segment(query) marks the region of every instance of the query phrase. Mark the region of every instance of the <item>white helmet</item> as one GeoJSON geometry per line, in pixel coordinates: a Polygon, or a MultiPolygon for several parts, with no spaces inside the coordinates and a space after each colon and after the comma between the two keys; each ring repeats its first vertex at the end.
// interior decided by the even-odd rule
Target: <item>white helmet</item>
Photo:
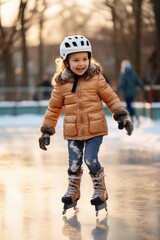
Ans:
{"type": "Polygon", "coordinates": [[[90,52],[92,55],[92,48],[90,43],[89,40],[85,37],[81,35],[73,35],[75,36],[71,36],[65,37],[60,46],[60,55],[63,60],[66,60],[68,54],[79,52],[90,52]]]}

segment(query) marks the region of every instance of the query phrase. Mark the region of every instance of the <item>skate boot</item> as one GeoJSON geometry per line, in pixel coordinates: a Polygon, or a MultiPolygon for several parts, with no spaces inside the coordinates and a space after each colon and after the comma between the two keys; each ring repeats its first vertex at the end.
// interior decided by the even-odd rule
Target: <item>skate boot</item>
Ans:
{"type": "Polygon", "coordinates": [[[104,170],[102,167],[101,170],[95,175],[94,175],[90,173],[91,178],[92,178],[94,189],[95,190],[93,195],[91,199],[91,204],[94,205],[95,205],[96,215],[97,217],[98,215],[98,211],[104,208],[107,212],[107,205],[106,200],[108,199],[108,195],[105,184],[104,176],[104,170]]]}
{"type": "Polygon", "coordinates": [[[76,205],[77,207],[77,201],[79,200],[80,196],[80,187],[81,177],[83,172],[82,168],[78,173],[74,175],[75,174],[69,174],[68,172],[69,178],[68,177],[69,181],[69,184],[68,189],[64,196],[61,198],[63,199],[61,199],[64,204],[64,208],[62,209],[64,209],[63,214],[65,214],[67,210],[68,209],[73,207],[75,211],[76,209],[77,211],[76,205]]]}

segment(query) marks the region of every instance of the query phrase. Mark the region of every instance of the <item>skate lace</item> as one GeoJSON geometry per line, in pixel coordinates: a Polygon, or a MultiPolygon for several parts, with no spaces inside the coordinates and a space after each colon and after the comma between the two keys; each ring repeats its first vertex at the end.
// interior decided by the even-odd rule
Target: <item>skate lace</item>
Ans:
{"type": "Polygon", "coordinates": [[[69,186],[67,191],[65,195],[67,196],[71,196],[72,195],[77,191],[78,185],[78,181],[75,181],[81,179],[81,177],[71,176],[67,179],[69,179],[69,186]]]}
{"type": "Polygon", "coordinates": [[[97,197],[102,193],[103,193],[104,189],[102,179],[105,175],[104,173],[103,175],[102,175],[99,177],[97,177],[93,178],[94,192],[93,196],[92,197],[92,198],[96,198],[97,197]]]}

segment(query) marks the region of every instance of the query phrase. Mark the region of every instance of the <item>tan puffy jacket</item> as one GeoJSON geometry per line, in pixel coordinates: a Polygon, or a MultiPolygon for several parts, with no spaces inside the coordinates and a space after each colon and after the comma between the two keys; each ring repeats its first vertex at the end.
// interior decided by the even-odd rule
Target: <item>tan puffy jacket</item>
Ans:
{"type": "Polygon", "coordinates": [[[113,114],[114,117],[120,115],[127,115],[127,111],[124,109],[120,100],[113,90],[109,85],[101,74],[99,66],[92,64],[89,69],[87,73],[87,77],[79,79],[77,87],[75,93],[71,92],[74,80],[72,75],[70,71],[66,71],[59,75],[57,79],[56,78],[57,83],[54,88],[49,103],[48,108],[45,114],[43,123],[41,127],[41,132],[47,132],[51,134],[51,135],[55,133],[55,128],[59,117],[63,110],[64,113],[64,122],[63,127],[64,139],[68,139],[77,140],[88,139],[100,135],[108,135],[108,130],[106,116],[104,110],[103,101],[108,108],[113,114]]]}

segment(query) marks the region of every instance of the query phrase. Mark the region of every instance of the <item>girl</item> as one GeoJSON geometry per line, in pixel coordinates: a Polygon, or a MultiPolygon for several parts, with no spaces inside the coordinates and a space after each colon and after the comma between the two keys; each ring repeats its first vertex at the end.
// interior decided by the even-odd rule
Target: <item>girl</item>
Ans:
{"type": "Polygon", "coordinates": [[[92,55],[92,49],[89,40],[83,36],[79,35],[65,37],[60,46],[60,53],[61,59],[56,59],[56,73],[53,78],[54,82],[54,87],[44,119],[41,129],[42,134],[39,140],[40,149],[47,150],[46,145],[49,145],[50,141],[50,136],[54,134],[57,122],[63,110],[64,114],[64,123],[63,127],[64,139],[68,141],[68,160],[69,164],[68,168],[69,182],[68,190],[62,198],[62,202],[65,204],[71,204],[77,201],[80,197],[80,187],[81,177],[83,172],[82,167],[83,159],[89,170],[90,175],[93,182],[94,193],[91,199],[91,205],[97,205],[103,203],[108,199],[108,195],[105,184],[104,177],[104,170],[99,161],[98,155],[103,136],[108,134],[107,124],[103,104],[104,102],[113,115],[114,120],[118,121],[118,125],[120,129],[125,128],[129,136],[131,135],[133,130],[133,123],[127,119],[128,114],[117,96],[101,74],[102,70],[100,65],[93,60],[92,55]]]}

